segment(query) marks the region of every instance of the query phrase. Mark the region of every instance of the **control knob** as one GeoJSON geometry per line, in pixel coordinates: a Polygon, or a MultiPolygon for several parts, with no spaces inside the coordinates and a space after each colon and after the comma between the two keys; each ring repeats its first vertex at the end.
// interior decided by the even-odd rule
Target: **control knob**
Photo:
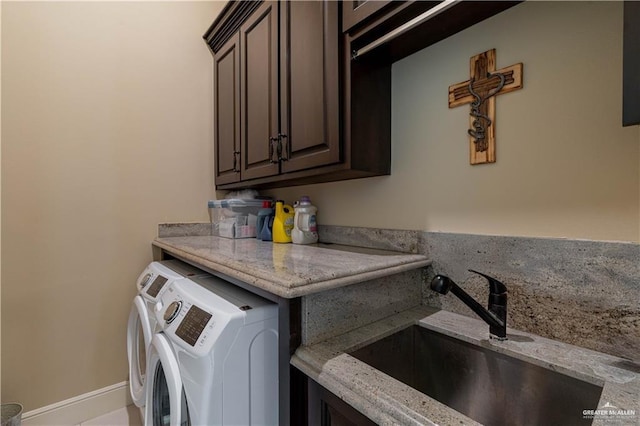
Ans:
{"type": "Polygon", "coordinates": [[[167,324],[170,324],[177,316],[179,314],[182,303],[181,301],[173,301],[173,302],[169,304],[169,305],[165,311],[163,317],[167,324]]]}
{"type": "Polygon", "coordinates": [[[141,280],[140,285],[141,288],[143,288],[148,284],[152,277],[153,276],[152,273],[146,273],[141,280]]]}

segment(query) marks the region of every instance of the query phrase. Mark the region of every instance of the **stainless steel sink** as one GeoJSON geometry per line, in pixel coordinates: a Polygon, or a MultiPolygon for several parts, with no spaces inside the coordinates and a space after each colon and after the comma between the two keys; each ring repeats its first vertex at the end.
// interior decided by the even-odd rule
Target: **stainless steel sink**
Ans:
{"type": "Polygon", "coordinates": [[[602,388],[548,369],[440,334],[419,326],[412,326],[351,353],[356,358],[485,425],[580,425],[591,424],[592,420],[583,418],[583,410],[597,408],[602,388]]]}

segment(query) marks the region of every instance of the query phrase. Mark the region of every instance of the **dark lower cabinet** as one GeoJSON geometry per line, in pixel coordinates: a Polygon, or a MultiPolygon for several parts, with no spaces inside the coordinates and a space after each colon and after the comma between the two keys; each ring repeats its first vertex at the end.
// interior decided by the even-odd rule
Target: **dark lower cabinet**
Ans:
{"type": "Polygon", "coordinates": [[[375,426],[375,423],[341,399],[311,379],[308,379],[308,426],[375,426]]]}

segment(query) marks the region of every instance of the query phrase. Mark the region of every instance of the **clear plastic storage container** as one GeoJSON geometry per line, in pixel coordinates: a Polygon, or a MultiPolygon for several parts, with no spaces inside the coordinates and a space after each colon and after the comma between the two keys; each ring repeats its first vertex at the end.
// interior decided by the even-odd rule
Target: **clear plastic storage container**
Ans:
{"type": "Polygon", "coordinates": [[[209,211],[213,235],[228,238],[249,238],[256,237],[257,214],[261,207],[264,200],[260,199],[227,199],[223,200],[212,200],[208,202],[209,211]]]}

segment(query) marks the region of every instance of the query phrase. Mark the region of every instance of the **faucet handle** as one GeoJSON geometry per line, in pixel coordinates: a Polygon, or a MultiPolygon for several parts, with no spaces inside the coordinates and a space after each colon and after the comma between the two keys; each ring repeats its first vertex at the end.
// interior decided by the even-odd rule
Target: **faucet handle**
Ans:
{"type": "Polygon", "coordinates": [[[469,269],[468,271],[479,275],[485,278],[489,281],[490,291],[491,294],[501,294],[507,292],[507,287],[503,283],[496,279],[483,273],[473,270],[469,269]]]}
{"type": "Polygon", "coordinates": [[[433,279],[430,285],[431,289],[439,293],[444,295],[448,293],[449,291],[455,284],[449,277],[443,275],[437,274],[433,279]]]}

